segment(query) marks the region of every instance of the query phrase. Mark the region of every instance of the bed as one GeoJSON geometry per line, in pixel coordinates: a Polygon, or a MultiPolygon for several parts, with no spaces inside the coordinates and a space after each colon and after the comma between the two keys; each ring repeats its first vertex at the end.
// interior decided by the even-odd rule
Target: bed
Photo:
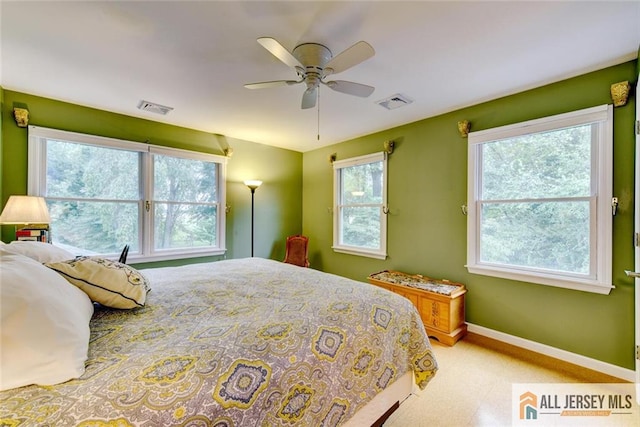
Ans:
{"type": "Polygon", "coordinates": [[[423,389],[437,371],[437,365],[418,313],[409,301],[381,288],[310,269],[259,258],[247,258],[184,266],[141,270],[151,287],[143,305],[132,309],[114,309],[95,304],[89,327],[88,355],[82,376],[54,385],[27,385],[0,392],[0,425],[43,426],[126,426],[147,425],[224,426],[361,425],[368,424],[409,392],[412,385],[423,389]]]}

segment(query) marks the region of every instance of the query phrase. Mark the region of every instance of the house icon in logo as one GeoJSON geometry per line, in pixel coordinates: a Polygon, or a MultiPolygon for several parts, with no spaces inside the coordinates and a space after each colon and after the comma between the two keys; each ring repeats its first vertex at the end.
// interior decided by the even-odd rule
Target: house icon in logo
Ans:
{"type": "Polygon", "coordinates": [[[521,395],[520,396],[519,413],[519,417],[521,420],[526,419],[537,419],[537,401],[538,401],[537,397],[534,393],[526,392],[521,395]]]}

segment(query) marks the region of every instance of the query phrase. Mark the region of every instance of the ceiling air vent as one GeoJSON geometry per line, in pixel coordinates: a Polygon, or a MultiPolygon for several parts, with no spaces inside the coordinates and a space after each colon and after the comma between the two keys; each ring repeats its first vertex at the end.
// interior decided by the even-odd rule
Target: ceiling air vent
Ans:
{"type": "Polygon", "coordinates": [[[141,100],[138,104],[137,108],[144,111],[152,112],[158,114],[165,115],[174,109],[172,107],[164,106],[162,105],[143,100],[141,100]]]}
{"type": "Polygon", "coordinates": [[[401,94],[396,94],[375,103],[389,110],[395,109],[409,104],[413,102],[411,99],[401,94]]]}

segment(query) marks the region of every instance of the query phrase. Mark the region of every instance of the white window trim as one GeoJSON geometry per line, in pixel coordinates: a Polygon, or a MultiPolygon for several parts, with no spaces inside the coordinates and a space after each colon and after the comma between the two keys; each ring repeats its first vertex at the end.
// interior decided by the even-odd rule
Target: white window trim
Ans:
{"type": "MultiPolygon", "coordinates": [[[[159,154],[184,158],[214,162],[220,165],[217,169],[218,195],[217,248],[167,249],[153,251],[151,233],[153,229],[153,206],[147,211],[142,205],[140,210],[142,217],[140,222],[139,237],[141,243],[140,254],[131,254],[128,259],[129,263],[158,261],[222,255],[226,252],[226,240],[225,235],[226,223],[225,219],[226,193],[226,167],[228,158],[224,156],[159,146],[100,136],[79,133],[34,126],[29,126],[28,151],[28,195],[45,196],[46,180],[46,153],[44,149],[46,139],[54,139],[88,145],[113,148],[152,154],[159,154]]],[[[153,177],[152,155],[145,155],[142,161],[141,169],[144,185],[139,203],[149,202],[153,203],[151,195],[151,184],[153,177]]]]}
{"type": "Polygon", "coordinates": [[[611,202],[613,194],[613,108],[610,104],[506,126],[470,133],[468,143],[468,207],[467,230],[467,270],[472,273],[602,294],[609,294],[612,288],[612,220],[611,202]],[[591,234],[592,247],[591,256],[597,258],[594,274],[590,276],[531,269],[521,269],[479,262],[477,255],[479,251],[478,231],[480,226],[478,208],[479,180],[475,178],[479,167],[478,153],[481,143],[523,135],[585,124],[598,122],[599,139],[598,150],[591,168],[597,168],[597,181],[592,189],[592,224],[597,220],[597,234],[591,234]]]}
{"type": "Polygon", "coordinates": [[[333,243],[332,248],[334,252],[367,257],[383,260],[387,258],[387,215],[384,209],[387,209],[388,169],[388,157],[386,152],[379,152],[371,154],[333,162],[334,176],[334,193],[333,216],[333,243]],[[379,162],[380,160],[383,164],[383,179],[382,198],[380,222],[380,249],[376,250],[340,244],[340,235],[341,229],[339,205],[341,204],[341,177],[340,170],[347,167],[356,166],[369,163],[379,162]]]}

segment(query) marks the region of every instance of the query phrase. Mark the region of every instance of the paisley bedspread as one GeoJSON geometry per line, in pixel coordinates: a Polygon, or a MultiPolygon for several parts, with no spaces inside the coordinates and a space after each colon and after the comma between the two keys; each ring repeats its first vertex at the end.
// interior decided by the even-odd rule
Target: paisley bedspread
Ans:
{"type": "Polygon", "coordinates": [[[437,366],[418,313],[409,301],[378,287],[309,269],[258,258],[249,258],[194,265],[142,270],[152,284],[145,307],[132,310],[97,308],[91,323],[91,340],[86,371],[81,378],[54,386],[28,386],[0,393],[0,424],[32,426],[165,426],[174,425],[203,426],[332,426],[342,424],[377,394],[405,373],[412,370],[418,387],[424,388],[436,371],[437,366]]]}

